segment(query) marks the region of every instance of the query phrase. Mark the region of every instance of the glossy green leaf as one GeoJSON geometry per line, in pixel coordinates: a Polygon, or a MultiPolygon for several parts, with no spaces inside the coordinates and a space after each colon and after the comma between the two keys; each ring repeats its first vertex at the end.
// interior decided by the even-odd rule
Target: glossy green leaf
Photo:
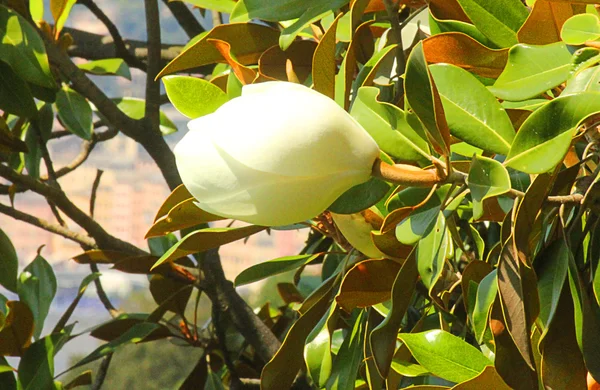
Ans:
{"type": "Polygon", "coordinates": [[[429,371],[420,365],[396,359],[392,359],[391,368],[399,374],[403,376],[410,377],[415,377],[419,376],[432,375],[429,371]]]}
{"type": "Polygon", "coordinates": [[[568,150],[573,135],[579,123],[589,115],[600,111],[600,92],[586,92],[557,98],[543,106],[528,117],[521,127],[515,139],[504,164],[515,169],[528,173],[541,173],[549,171],[562,161],[568,150]]]}
{"type": "Polygon", "coordinates": [[[14,72],[10,66],[4,62],[0,60],[0,109],[8,113],[20,116],[29,117],[35,116],[36,112],[36,108],[32,93],[26,82],[14,72]]]}
{"type": "Polygon", "coordinates": [[[334,9],[342,7],[350,1],[347,0],[335,0],[329,4],[329,2],[324,2],[308,9],[296,20],[290,25],[284,28],[279,39],[279,45],[282,50],[287,50],[292,43],[301,32],[311,24],[316,22],[328,15],[334,9]]]}
{"type": "Polygon", "coordinates": [[[352,105],[351,114],[375,140],[382,151],[401,161],[426,161],[429,154],[428,143],[422,134],[418,134],[407,122],[403,111],[394,105],[377,101],[379,89],[372,87],[361,87],[352,105]]]}
{"type": "Polygon", "coordinates": [[[55,23],[55,30],[57,34],[61,31],[65,24],[70,14],[72,8],[78,0],[50,0],[50,9],[54,19],[55,23]]]}
{"type": "Polygon", "coordinates": [[[486,199],[506,193],[511,189],[511,183],[509,174],[505,167],[499,162],[490,158],[475,155],[473,157],[469,172],[467,179],[467,184],[471,192],[473,203],[473,219],[479,219],[483,214],[483,209],[482,202],[486,199]]]}
{"type": "Polygon", "coordinates": [[[17,289],[20,300],[26,303],[32,311],[35,325],[34,338],[39,338],[43,328],[44,323],[57,290],[57,283],[55,275],[51,266],[42,256],[38,255],[30,264],[26,266],[20,275],[17,289]]]}
{"type": "Polygon", "coordinates": [[[457,0],[465,13],[477,28],[491,41],[500,47],[510,47],[518,43],[517,37],[517,33],[527,18],[529,14],[527,9],[520,0],[497,0],[493,1],[479,0],[457,0]]]}
{"type": "Polygon", "coordinates": [[[438,213],[437,219],[435,224],[429,232],[418,242],[416,250],[416,258],[418,271],[425,286],[430,292],[433,289],[443,270],[445,262],[447,248],[449,244],[449,235],[446,226],[446,219],[442,213],[438,213]]]}
{"type": "MultiPolygon", "coordinates": [[[[395,233],[399,242],[406,245],[412,245],[418,242],[421,238],[429,233],[438,217],[441,205],[440,199],[435,194],[427,203],[414,211],[409,216],[396,226],[395,233]]],[[[401,198],[408,198],[420,193],[424,198],[430,190],[426,189],[414,188],[409,188],[400,192],[389,202],[388,207],[393,205],[394,208],[398,207],[414,206],[420,202],[418,200],[414,204],[408,203],[402,204],[401,198]]]]}
{"type": "Polygon", "coordinates": [[[583,44],[587,41],[592,41],[600,38],[600,22],[597,15],[587,13],[585,14],[581,14],[575,15],[568,19],[563,25],[561,31],[561,39],[566,43],[572,45],[579,45],[583,44]]]}
{"type": "Polygon", "coordinates": [[[459,383],[474,378],[484,370],[486,366],[492,364],[480,351],[460,338],[442,330],[431,330],[424,332],[411,334],[403,333],[398,334],[398,338],[403,341],[419,364],[436,376],[450,381],[459,383]]]}
{"type": "Polygon", "coordinates": [[[80,284],[75,297],[67,309],[56,324],[52,333],[55,333],[61,331],[67,323],[89,285],[91,283],[100,277],[102,275],[99,273],[91,273],[84,278],[80,284]]]}
{"type": "Polygon", "coordinates": [[[21,388],[23,390],[54,389],[54,356],[60,344],[64,342],[65,334],[54,334],[45,337],[32,344],[27,350],[19,363],[18,372],[18,376],[21,388]]]}
{"type": "Polygon", "coordinates": [[[0,285],[12,292],[17,292],[18,259],[15,249],[10,239],[2,229],[0,229],[0,285]]]}
{"type": "Polygon", "coordinates": [[[0,50],[0,58],[11,66],[14,71],[23,79],[34,84],[52,89],[56,88],[53,77],[51,73],[45,47],[43,41],[32,26],[25,19],[15,12],[4,6],[0,5],[0,35],[1,39],[0,50]]]}
{"type": "Polygon", "coordinates": [[[131,75],[129,67],[123,59],[119,58],[111,58],[107,59],[103,59],[99,60],[91,61],[78,65],[78,67],[88,73],[96,75],[111,75],[120,76],[125,78],[131,81],[131,75]]]}
{"type": "Polygon", "coordinates": [[[493,270],[480,281],[477,291],[477,294],[472,316],[472,324],[476,339],[479,343],[483,343],[483,338],[488,325],[489,317],[492,307],[497,295],[497,271],[493,270]]]}
{"type": "Polygon", "coordinates": [[[251,266],[240,273],[235,279],[234,285],[239,286],[255,282],[266,278],[275,275],[296,269],[301,266],[309,263],[316,258],[320,256],[320,254],[307,254],[303,255],[289,256],[282,257],[267,261],[251,266]]]}
{"type": "Polygon", "coordinates": [[[219,12],[226,13],[231,13],[236,4],[235,0],[181,0],[185,2],[193,5],[200,8],[212,10],[219,12]]]}
{"type": "Polygon", "coordinates": [[[163,81],[168,98],[176,109],[184,115],[193,119],[212,113],[229,100],[226,94],[220,88],[213,84],[197,77],[183,76],[174,76],[164,76],[163,81]]]}
{"type": "Polygon", "coordinates": [[[422,43],[418,43],[413,49],[408,59],[405,77],[405,84],[406,98],[411,107],[422,123],[429,137],[433,147],[441,154],[448,154],[450,142],[448,137],[450,136],[448,126],[445,118],[442,104],[432,77],[429,71],[423,49],[422,43]]]}
{"type": "Polygon", "coordinates": [[[548,103],[548,99],[531,99],[529,100],[519,101],[515,102],[509,101],[503,101],[500,105],[505,109],[515,109],[532,111],[536,110],[545,104],[548,103]]]}
{"type": "MultiPolygon", "coordinates": [[[[145,102],[143,99],[124,97],[123,98],[113,99],[119,109],[125,113],[125,114],[134,119],[140,119],[144,117],[145,109],[145,102]]],[[[161,111],[160,114],[160,129],[163,135],[167,135],[176,132],[177,128],[175,124],[161,111]]]]}
{"type": "Polygon", "coordinates": [[[58,116],[66,128],[72,133],[86,140],[91,140],[91,136],[93,129],[93,122],[92,109],[89,102],[77,92],[65,86],[57,94],[56,104],[58,116]]]}
{"type": "Polygon", "coordinates": [[[300,18],[306,18],[306,13],[319,14],[325,11],[337,9],[348,3],[350,0],[337,0],[324,2],[320,0],[282,0],[275,2],[268,0],[239,0],[233,11],[231,17],[231,22],[246,21],[252,19],[258,19],[275,22],[284,21],[300,18]]]}
{"type": "Polygon", "coordinates": [[[558,239],[549,246],[535,262],[538,279],[538,287],[540,302],[540,312],[538,319],[543,326],[542,340],[547,333],[550,325],[556,313],[562,290],[567,276],[569,249],[563,239],[558,239]]]}
{"type": "Polygon", "coordinates": [[[578,73],[567,81],[567,85],[561,94],[561,96],[564,96],[581,92],[600,92],[600,66],[590,68],[586,69],[578,73]]]}
{"type": "Polygon", "coordinates": [[[508,64],[493,86],[489,87],[490,91],[498,98],[511,101],[520,101],[535,97],[561,84],[569,78],[571,69],[571,55],[565,44],[560,41],[549,45],[539,46],[520,44],[514,46],[510,49],[508,64]]]}
{"type": "Polygon", "coordinates": [[[459,32],[467,35],[485,46],[492,48],[496,48],[499,47],[492,42],[479,30],[473,24],[455,20],[444,20],[438,18],[431,12],[429,16],[429,23],[431,35],[435,35],[450,32],[459,32]]]}
{"type": "Polygon", "coordinates": [[[378,203],[390,190],[392,184],[377,178],[373,177],[366,182],[352,187],[339,197],[328,209],[334,213],[343,214],[351,214],[359,212],[368,208],[378,203]]]}
{"type": "Polygon", "coordinates": [[[346,336],[338,352],[334,362],[331,374],[327,382],[327,389],[344,390],[353,390],[355,387],[355,382],[357,378],[359,366],[362,361],[362,351],[367,316],[366,311],[361,310],[355,320],[353,328],[346,336]]]}
{"type": "Polygon", "coordinates": [[[515,136],[515,132],[509,117],[494,96],[469,72],[453,65],[445,64],[439,64],[429,66],[440,95],[451,134],[472,145],[491,152],[506,155],[515,136]]]}
{"type": "Polygon", "coordinates": [[[188,234],[172,247],[154,264],[153,269],[166,262],[173,261],[188,255],[201,252],[221,246],[226,244],[252,235],[266,229],[266,227],[250,225],[245,227],[237,228],[209,228],[197,230],[188,234]]]}
{"type": "Polygon", "coordinates": [[[372,81],[381,67],[389,61],[393,61],[394,52],[396,48],[395,44],[387,46],[376,52],[373,55],[364,65],[360,70],[352,85],[353,94],[355,96],[359,88],[368,84],[367,81],[372,81]]]}
{"type": "Polygon", "coordinates": [[[331,344],[333,332],[337,321],[339,317],[337,309],[337,304],[334,300],[328,312],[326,312],[319,322],[313,329],[306,339],[304,349],[304,358],[308,372],[313,381],[321,388],[325,386],[326,382],[330,378],[333,365],[333,359],[331,349],[331,344]]]}
{"type": "Polygon", "coordinates": [[[419,275],[415,257],[415,253],[414,249],[411,254],[406,260],[395,279],[391,294],[391,308],[383,320],[371,333],[369,337],[369,342],[374,361],[379,372],[384,377],[388,377],[390,367],[396,347],[395,341],[403,319],[410,305],[419,275]]]}

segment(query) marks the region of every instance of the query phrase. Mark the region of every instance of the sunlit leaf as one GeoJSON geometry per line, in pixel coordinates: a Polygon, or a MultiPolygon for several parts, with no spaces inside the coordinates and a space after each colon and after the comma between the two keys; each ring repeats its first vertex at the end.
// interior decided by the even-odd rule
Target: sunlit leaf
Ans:
{"type": "Polygon", "coordinates": [[[574,95],[557,98],[543,106],[530,115],[523,124],[515,139],[504,164],[508,166],[527,173],[541,173],[549,171],[562,161],[568,150],[573,135],[579,123],[589,115],[600,111],[600,93],[594,92],[587,92],[574,95]]]}
{"type": "Polygon", "coordinates": [[[444,266],[449,239],[448,231],[446,227],[446,219],[442,213],[438,213],[436,222],[426,235],[418,242],[416,252],[416,257],[419,273],[426,288],[431,291],[442,273],[444,266]]]}
{"type": "Polygon", "coordinates": [[[460,338],[442,330],[432,330],[414,334],[402,333],[397,335],[407,346],[416,360],[426,369],[435,375],[447,380],[454,382],[461,382],[469,380],[477,376],[484,370],[486,366],[492,364],[480,351],[460,338]]]}
{"type": "MultiPolygon", "coordinates": [[[[125,114],[133,119],[142,119],[145,114],[145,100],[136,98],[126,97],[121,98],[112,99],[119,109],[125,113],[125,114]]],[[[161,110],[160,115],[160,129],[163,135],[167,135],[177,131],[177,127],[161,110]]]]}
{"type": "Polygon", "coordinates": [[[131,81],[131,75],[128,64],[121,58],[110,58],[108,59],[103,59],[99,60],[91,61],[78,65],[78,67],[88,73],[96,75],[111,75],[120,76],[125,78],[131,81]]]}
{"type": "Polygon", "coordinates": [[[327,387],[332,389],[347,390],[351,390],[355,389],[355,380],[357,379],[359,367],[362,361],[362,345],[364,341],[364,335],[367,316],[365,311],[360,311],[355,321],[351,331],[347,333],[335,359],[330,377],[327,382],[327,387]]]}
{"type": "Polygon", "coordinates": [[[92,109],[87,99],[74,90],[65,86],[57,93],[56,105],[58,116],[66,128],[72,133],[86,140],[91,140],[93,125],[92,109]]]}
{"type": "Polygon", "coordinates": [[[572,17],[567,20],[562,27],[561,33],[561,37],[564,42],[571,45],[579,45],[583,44],[587,41],[592,41],[600,38],[600,21],[596,15],[590,14],[580,14],[572,17]]]}
{"type": "Polygon", "coordinates": [[[310,262],[321,255],[320,253],[316,254],[308,254],[282,257],[263,262],[250,267],[241,272],[235,279],[234,285],[239,286],[255,282],[266,278],[275,275],[296,269],[301,266],[310,262]]]}
{"type": "Polygon", "coordinates": [[[571,68],[571,55],[564,43],[560,42],[553,44],[538,46],[519,44],[512,47],[509,52],[508,64],[493,86],[488,88],[497,97],[504,100],[517,101],[529,99],[547,91],[561,84],[569,77],[571,68]]]}
{"type": "Polygon", "coordinates": [[[474,156],[471,165],[467,179],[467,183],[472,195],[473,203],[473,217],[478,220],[483,214],[482,203],[485,199],[503,194],[507,192],[511,189],[511,184],[509,175],[507,171],[500,162],[483,156],[474,156]]]}

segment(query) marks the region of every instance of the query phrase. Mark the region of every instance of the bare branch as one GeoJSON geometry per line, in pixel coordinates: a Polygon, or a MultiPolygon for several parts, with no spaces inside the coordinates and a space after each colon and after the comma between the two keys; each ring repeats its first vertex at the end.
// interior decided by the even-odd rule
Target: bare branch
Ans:
{"type": "Polygon", "coordinates": [[[108,17],[97,5],[93,0],[78,0],[78,3],[82,4],[88,8],[107,28],[113,40],[115,47],[116,53],[128,63],[137,68],[144,70],[146,69],[146,64],[137,58],[128,50],[118,29],[114,23],[108,17]]]}
{"type": "Polygon", "coordinates": [[[158,0],[144,0],[146,20],[146,27],[149,47],[148,54],[148,65],[146,81],[146,94],[145,119],[152,131],[159,131],[160,85],[155,79],[160,70],[160,45],[161,41],[160,20],[158,5],[158,0]]]}
{"type": "Polygon", "coordinates": [[[201,33],[205,31],[198,21],[189,9],[184,3],[175,1],[163,0],[163,2],[170,10],[190,39],[201,33]]]}
{"type": "Polygon", "coordinates": [[[58,188],[52,187],[40,181],[25,175],[20,174],[8,167],[0,164],[0,176],[14,183],[22,185],[52,201],[63,213],[80,226],[92,237],[95,239],[97,245],[105,249],[111,249],[139,255],[147,254],[146,252],[127,242],[121,240],[111,235],[99,224],[92,218],[81,210],[70,201],[63,191],[58,188]]]}
{"type": "Polygon", "coordinates": [[[7,215],[15,219],[25,222],[42,229],[61,236],[73,241],[89,249],[98,247],[94,239],[88,236],[69,230],[69,229],[59,225],[51,223],[43,219],[28,214],[6,205],[0,203],[0,213],[7,215]]]}

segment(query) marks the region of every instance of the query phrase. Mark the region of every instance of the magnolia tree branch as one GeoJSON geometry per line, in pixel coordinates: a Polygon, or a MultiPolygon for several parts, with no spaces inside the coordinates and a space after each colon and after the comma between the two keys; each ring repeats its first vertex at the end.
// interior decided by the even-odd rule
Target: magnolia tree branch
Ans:
{"type": "Polygon", "coordinates": [[[146,252],[127,242],[121,240],[109,234],[101,225],[71,202],[66,195],[61,189],[50,186],[42,182],[25,175],[20,174],[8,167],[0,164],[0,177],[25,187],[43,196],[54,203],[64,214],[84,229],[95,240],[97,245],[102,248],[116,250],[134,254],[144,255],[146,252]]]}
{"type": "Polygon", "coordinates": [[[168,7],[175,18],[184,31],[185,31],[189,38],[192,38],[205,31],[199,22],[194,16],[188,7],[182,2],[175,1],[163,0],[163,3],[168,7]]]}
{"type": "Polygon", "coordinates": [[[263,361],[267,362],[275,355],[281,344],[280,342],[271,331],[258,317],[248,305],[237,293],[232,283],[225,278],[219,254],[217,249],[206,251],[202,260],[202,268],[205,278],[202,282],[201,286],[213,303],[222,314],[226,315],[245,338],[248,343],[252,346],[263,361]]]}
{"type": "Polygon", "coordinates": [[[0,203],[0,213],[4,214],[13,218],[30,224],[44,230],[61,236],[77,243],[89,249],[97,248],[96,240],[88,236],[72,231],[67,228],[57,224],[53,224],[45,220],[20,211],[14,208],[0,203]]]}
{"type": "Polygon", "coordinates": [[[154,81],[160,70],[160,47],[161,39],[159,10],[158,7],[158,0],[144,0],[146,20],[146,25],[149,47],[148,65],[146,81],[146,93],[145,120],[147,121],[151,131],[160,132],[159,126],[160,92],[160,82],[154,81]]]}
{"type": "Polygon", "coordinates": [[[107,28],[112,38],[115,48],[115,50],[119,57],[123,58],[127,63],[134,67],[144,70],[146,69],[145,63],[139,59],[128,50],[118,29],[114,23],[108,17],[97,5],[93,0],[78,0],[78,3],[87,7],[107,28]]]}

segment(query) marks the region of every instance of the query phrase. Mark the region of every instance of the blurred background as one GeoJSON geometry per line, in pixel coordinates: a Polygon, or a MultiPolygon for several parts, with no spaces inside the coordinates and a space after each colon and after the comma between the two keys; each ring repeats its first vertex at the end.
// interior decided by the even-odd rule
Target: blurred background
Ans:
{"type": "MultiPolygon", "coordinates": [[[[87,210],[91,188],[98,168],[104,170],[96,201],[95,218],[110,233],[141,248],[148,249],[144,236],[151,225],[158,209],[170,192],[158,169],[140,145],[122,134],[108,141],[98,143],[89,158],[77,170],[59,179],[61,187],[78,207],[87,210]]],[[[21,269],[34,259],[40,245],[44,245],[41,255],[52,264],[58,283],[58,291],[45,324],[44,332],[51,330],[76,295],[81,280],[90,273],[89,266],[76,264],[71,258],[83,252],[77,244],[61,237],[0,214],[0,226],[9,236],[18,254],[21,269]]],[[[183,372],[189,372],[198,359],[189,355],[200,351],[173,344],[169,341],[161,340],[153,343],[134,345],[118,351],[109,370],[104,389],[140,388],[149,389],[175,388],[183,372]],[[118,361],[134,359],[141,364],[135,370],[124,370],[118,361]]],[[[242,271],[255,263],[279,257],[297,254],[307,236],[307,230],[262,232],[249,238],[246,242],[239,240],[220,249],[225,275],[231,280],[242,271]]],[[[148,278],[144,275],[131,275],[101,267],[101,281],[111,301],[120,309],[129,312],[150,312],[156,307],[148,288],[148,278]]],[[[143,1],[95,0],[98,5],[118,27],[124,39],[146,40],[146,32],[143,1]]],[[[111,76],[89,76],[111,97],[144,97],[145,73],[131,67],[132,80],[111,76]]],[[[111,318],[98,299],[92,283],[71,319],[77,322],[74,333],[84,332],[94,326],[111,318]]],[[[291,281],[294,272],[270,279],[267,283],[255,283],[241,288],[240,293],[254,308],[268,301],[277,306],[281,302],[276,289],[277,282],[291,281]]],[[[97,340],[84,334],[65,345],[56,358],[55,372],[60,373],[93,350],[101,343],[97,340]]],[[[73,161],[80,152],[81,140],[73,135],[48,142],[49,150],[56,167],[61,167],[73,161]]],[[[76,3],[65,26],[108,36],[105,26],[83,6],[76,3]]],[[[15,206],[23,211],[47,220],[54,220],[53,215],[44,198],[31,192],[16,194],[15,206]]],[[[188,38],[165,6],[160,0],[162,42],[185,45],[188,38]]],[[[178,131],[165,137],[172,148],[187,131],[187,120],[168,103],[160,108],[177,125],[178,131]]],[[[203,16],[195,9],[195,14],[207,30],[211,28],[212,18],[209,11],[203,16]]],[[[204,321],[210,318],[210,304],[207,299],[201,306],[204,321]]],[[[0,292],[10,299],[16,296],[0,287],[0,292]]],[[[54,125],[54,131],[63,129],[58,121],[54,125]]]]}

